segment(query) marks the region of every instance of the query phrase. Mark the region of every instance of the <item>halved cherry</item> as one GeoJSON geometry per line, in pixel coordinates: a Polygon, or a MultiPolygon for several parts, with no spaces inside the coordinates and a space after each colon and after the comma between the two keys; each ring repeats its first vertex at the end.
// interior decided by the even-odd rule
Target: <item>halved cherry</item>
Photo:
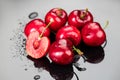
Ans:
{"type": "Polygon", "coordinates": [[[46,55],[48,50],[50,46],[50,42],[49,38],[44,36],[42,37],[40,37],[40,35],[38,31],[34,31],[32,32],[31,32],[27,39],[26,46],[26,50],[27,54],[33,58],[37,59],[42,57],[46,55]]]}

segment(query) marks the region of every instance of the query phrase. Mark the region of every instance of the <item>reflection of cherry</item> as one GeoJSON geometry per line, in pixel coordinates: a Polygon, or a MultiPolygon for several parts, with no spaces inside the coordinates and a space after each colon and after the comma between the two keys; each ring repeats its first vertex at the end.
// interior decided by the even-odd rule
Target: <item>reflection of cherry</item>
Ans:
{"type": "MultiPolygon", "coordinates": [[[[51,64],[49,60],[47,57],[44,57],[39,59],[35,59],[29,56],[27,56],[28,59],[34,62],[34,66],[37,68],[42,68],[50,73],[51,76],[56,80],[71,80],[75,74],[76,80],[79,80],[79,78],[75,72],[74,73],[73,66],[75,66],[78,70],[79,71],[83,71],[84,68],[80,68],[82,67],[76,65],[73,63],[74,64],[64,65],[59,65],[52,62],[51,64]]],[[[35,75],[34,78],[36,80],[38,80],[38,77],[40,80],[40,75],[35,75]]],[[[77,58],[79,57],[74,57],[77,58]]]]}
{"type": "Polygon", "coordinates": [[[87,58],[87,62],[94,63],[100,63],[104,58],[105,54],[104,53],[104,49],[100,46],[96,47],[92,47],[88,46],[83,43],[80,45],[81,52],[82,50],[84,52],[84,56],[87,58]]]}
{"type": "Polygon", "coordinates": [[[49,67],[50,63],[49,59],[46,57],[41,58],[39,59],[35,59],[29,56],[26,57],[34,62],[34,66],[37,68],[42,68],[48,71],[49,71],[49,67]]]}
{"type": "Polygon", "coordinates": [[[63,66],[64,65],[58,65],[54,63],[51,63],[50,68],[50,75],[56,80],[71,80],[73,76],[73,69],[72,64],[63,66]]]}

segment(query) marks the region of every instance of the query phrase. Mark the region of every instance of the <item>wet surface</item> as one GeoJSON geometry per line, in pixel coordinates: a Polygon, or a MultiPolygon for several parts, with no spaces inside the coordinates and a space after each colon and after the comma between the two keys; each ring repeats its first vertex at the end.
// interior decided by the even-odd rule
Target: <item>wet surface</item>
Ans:
{"type": "MultiPolygon", "coordinates": [[[[84,61],[83,61],[85,65],[85,62],[94,63],[94,64],[99,63],[103,60],[105,55],[104,50],[102,47],[102,46],[95,47],[91,47],[86,45],[82,42],[76,47],[79,49],[84,53],[83,56],[85,57],[83,57],[79,55],[75,52],[74,52],[75,54],[73,63],[69,65],[64,66],[56,64],[52,62],[51,61],[48,57],[48,56],[38,59],[34,59],[26,54],[25,47],[26,42],[26,38],[23,31],[25,26],[27,23],[26,24],[21,22],[19,22],[19,26],[20,26],[14,33],[13,31],[14,35],[11,39],[10,37],[10,39],[15,45],[12,47],[15,48],[13,52],[19,53],[17,55],[17,57],[20,57],[21,56],[33,62],[33,66],[39,70],[41,69],[47,71],[52,78],[56,80],[72,80],[73,76],[76,77],[76,80],[79,80],[78,74],[75,72],[73,67],[75,67],[78,71],[82,72],[80,71],[86,71],[87,68],[84,66],[85,67],[81,67],[80,63],[77,61],[81,60],[82,57],[84,61]]],[[[50,37],[51,43],[55,41],[55,33],[53,32],[51,32],[50,37]]],[[[30,18],[28,19],[36,19],[34,18],[38,17],[33,14],[37,14],[33,12],[31,13],[30,13],[28,17],[30,18]]],[[[37,74],[35,74],[33,78],[35,80],[40,80],[41,76],[37,74]]],[[[28,68],[23,69],[26,71],[28,71],[29,70],[29,66],[28,68]]],[[[30,65],[26,63],[24,63],[27,65],[30,65]]],[[[14,56],[16,56],[15,53],[14,56]]]]}

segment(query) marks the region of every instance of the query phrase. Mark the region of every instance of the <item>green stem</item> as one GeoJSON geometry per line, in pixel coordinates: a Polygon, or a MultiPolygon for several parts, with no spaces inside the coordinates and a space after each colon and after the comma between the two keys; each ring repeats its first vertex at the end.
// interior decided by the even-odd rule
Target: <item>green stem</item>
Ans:
{"type": "Polygon", "coordinates": [[[88,11],[88,8],[85,9],[85,13],[84,13],[80,16],[81,20],[82,18],[83,20],[86,15],[88,11]]]}
{"type": "Polygon", "coordinates": [[[84,60],[85,63],[87,60],[87,58],[83,55],[84,53],[79,49],[78,49],[74,46],[73,45],[73,50],[75,50],[84,60]]]}
{"type": "Polygon", "coordinates": [[[43,35],[46,29],[50,26],[53,21],[50,21],[46,26],[42,32],[39,37],[41,38],[43,35]]]}
{"type": "Polygon", "coordinates": [[[76,46],[73,46],[73,50],[75,50],[81,57],[83,54],[83,52],[75,47],[76,46]]]}
{"type": "Polygon", "coordinates": [[[107,20],[105,25],[103,29],[106,29],[109,24],[109,21],[107,20]]]}
{"type": "Polygon", "coordinates": [[[62,8],[58,8],[58,11],[57,9],[56,13],[60,18],[62,15],[62,8]]]}
{"type": "Polygon", "coordinates": [[[87,14],[88,11],[88,8],[85,9],[87,14]]]}

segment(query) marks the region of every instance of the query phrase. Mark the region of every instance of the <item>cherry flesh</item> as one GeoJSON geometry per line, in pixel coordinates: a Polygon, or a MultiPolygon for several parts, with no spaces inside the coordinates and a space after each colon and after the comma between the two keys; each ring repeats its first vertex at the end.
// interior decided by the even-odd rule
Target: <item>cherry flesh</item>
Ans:
{"type": "Polygon", "coordinates": [[[42,57],[46,55],[48,50],[50,46],[50,42],[49,38],[44,36],[45,37],[38,37],[40,36],[38,31],[34,31],[30,33],[27,39],[26,46],[26,50],[27,54],[33,58],[37,59],[42,57]]]}

